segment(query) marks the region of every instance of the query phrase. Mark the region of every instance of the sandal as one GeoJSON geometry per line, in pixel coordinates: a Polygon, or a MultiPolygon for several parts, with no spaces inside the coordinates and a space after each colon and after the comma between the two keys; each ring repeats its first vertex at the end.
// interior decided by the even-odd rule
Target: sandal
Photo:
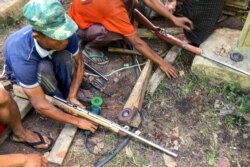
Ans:
{"type": "Polygon", "coordinates": [[[11,141],[16,143],[20,143],[32,148],[37,150],[39,151],[43,151],[47,152],[51,150],[54,143],[54,140],[52,138],[48,137],[48,138],[50,142],[50,143],[47,148],[37,148],[36,146],[43,144],[47,144],[44,140],[43,136],[39,133],[35,131],[32,132],[36,134],[37,134],[40,140],[40,141],[35,142],[19,141],[15,140],[13,135],[10,137],[11,141]]]}
{"type": "Polygon", "coordinates": [[[92,92],[89,90],[81,89],[80,88],[77,96],[77,99],[81,102],[90,102],[93,96],[94,96],[92,92]]]}
{"type": "Polygon", "coordinates": [[[84,49],[82,52],[85,56],[87,58],[92,62],[99,65],[103,65],[109,63],[109,58],[108,60],[107,56],[105,56],[103,52],[93,53],[88,52],[84,49]]]}

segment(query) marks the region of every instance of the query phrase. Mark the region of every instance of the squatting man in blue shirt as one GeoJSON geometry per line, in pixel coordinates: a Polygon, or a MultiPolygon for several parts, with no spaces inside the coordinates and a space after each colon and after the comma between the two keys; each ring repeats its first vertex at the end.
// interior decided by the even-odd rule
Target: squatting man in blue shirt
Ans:
{"type": "Polygon", "coordinates": [[[30,0],[24,7],[23,14],[30,25],[23,28],[11,35],[7,40],[5,44],[3,53],[6,60],[6,76],[9,78],[14,78],[17,84],[21,86],[31,102],[36,111],[42,115],[51,119],[65,123],[73,124],[79,128],[89,130],[93,132],[97,129],[97,126],[90,121],[61,111],[61,110],[48,103],[45,98],[45,94],[56,96],[66,99],[72,103],[82,107],[84,107],[77,98],[79,94],[78,90],[82,81],[84,70],[83,58],[79,50],[77,37],[75,33],[77,29],[77,25],[71,20],[58,0],[45,0],[41,1],[35,0],[30,0]]]}

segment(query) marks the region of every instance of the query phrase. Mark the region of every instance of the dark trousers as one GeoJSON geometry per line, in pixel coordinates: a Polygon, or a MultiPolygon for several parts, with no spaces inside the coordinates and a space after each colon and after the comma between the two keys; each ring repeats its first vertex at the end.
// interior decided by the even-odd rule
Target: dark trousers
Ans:
{"type": "Polygon", "coordinates": [[[194,28],[191,32],[185,31],[185,34],[187,38],[193,42],[193,44],[199,46],[202,42],[206,40],[213,30],[218,19],[222,12],[225,2],[225,0],[195,0],[197,1],[191,0],[184,0],[183,3],[183,15],[189,18],[193,22],[194,28]]]}
{"type": "Polygon", "coordinates": [[[51,56],[51,60],[50,58],[46,58],[41,61],[38,66],[38,81],[40,85],[45,93],[51,96],[57,96],[63,98],[67,98],[69,93],[70,86],[72,81],[73,74],[76,66],[74,59],[69,51],[61,51],[60,52],[56,52],[51,56]]]}

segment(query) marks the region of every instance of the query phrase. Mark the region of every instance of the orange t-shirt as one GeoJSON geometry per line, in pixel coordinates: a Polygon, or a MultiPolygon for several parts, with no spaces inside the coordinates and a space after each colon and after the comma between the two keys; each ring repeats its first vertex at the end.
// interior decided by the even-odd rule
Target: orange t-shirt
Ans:
{"type": "Polygon", "coordinates": [[[121,34],[125,36],[129,36],[133,35],[137,32],[136,31],[134,27],[130,22],[129,16],[124,4],[124,0],[92,0],[90,3],[86,4],[81,4],[81,0],[73,0],[68,12],[69,16],[78,24],[79,28],[84,29],[88,28],[89,27],[93,24],[102,24],[108,31],[117,33],[121,34]]]}

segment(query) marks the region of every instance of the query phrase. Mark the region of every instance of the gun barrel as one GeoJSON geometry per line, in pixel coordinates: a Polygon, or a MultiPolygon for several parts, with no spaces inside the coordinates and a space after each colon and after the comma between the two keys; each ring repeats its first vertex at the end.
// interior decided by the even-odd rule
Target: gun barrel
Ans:
{"type": "Polygon", "coordinates": [[[166,149],[146,139],[138,135],[137,135],[134,133],[130,131],[125,129],[122,127],[121,128],[118,124],[119,127],[117,127],[119,130],[139,140],[140,141],[141,141],[153,147],[158,149],[159,150],[163,151],[165,153],[174,157],[175,157],[179,156],[175,153],[173,153],[173,152],[166,149]]]}
{"type": "MultiPolygon", "coordinates": [[[[170,155],[174,157],[177,157],[177,154],[174,153],[152,142],[130,131],[113,122],[98,115],[92,113],[85,109],[83,109],[77,106],[71,105],[68,107],[73,107],[74,109],[72,111],[79,115],[89,119],[103,126],[112,130],[117,133],[119,132],[123,132],[139,140],[140,141],[145,143],[155,148],[164,152],[165,153],[170,155]]],[[[66,105],[69,105],[69,102],[66,101],[57,97],[53,97],[56,98],[54,99],[66,105]]]]}

